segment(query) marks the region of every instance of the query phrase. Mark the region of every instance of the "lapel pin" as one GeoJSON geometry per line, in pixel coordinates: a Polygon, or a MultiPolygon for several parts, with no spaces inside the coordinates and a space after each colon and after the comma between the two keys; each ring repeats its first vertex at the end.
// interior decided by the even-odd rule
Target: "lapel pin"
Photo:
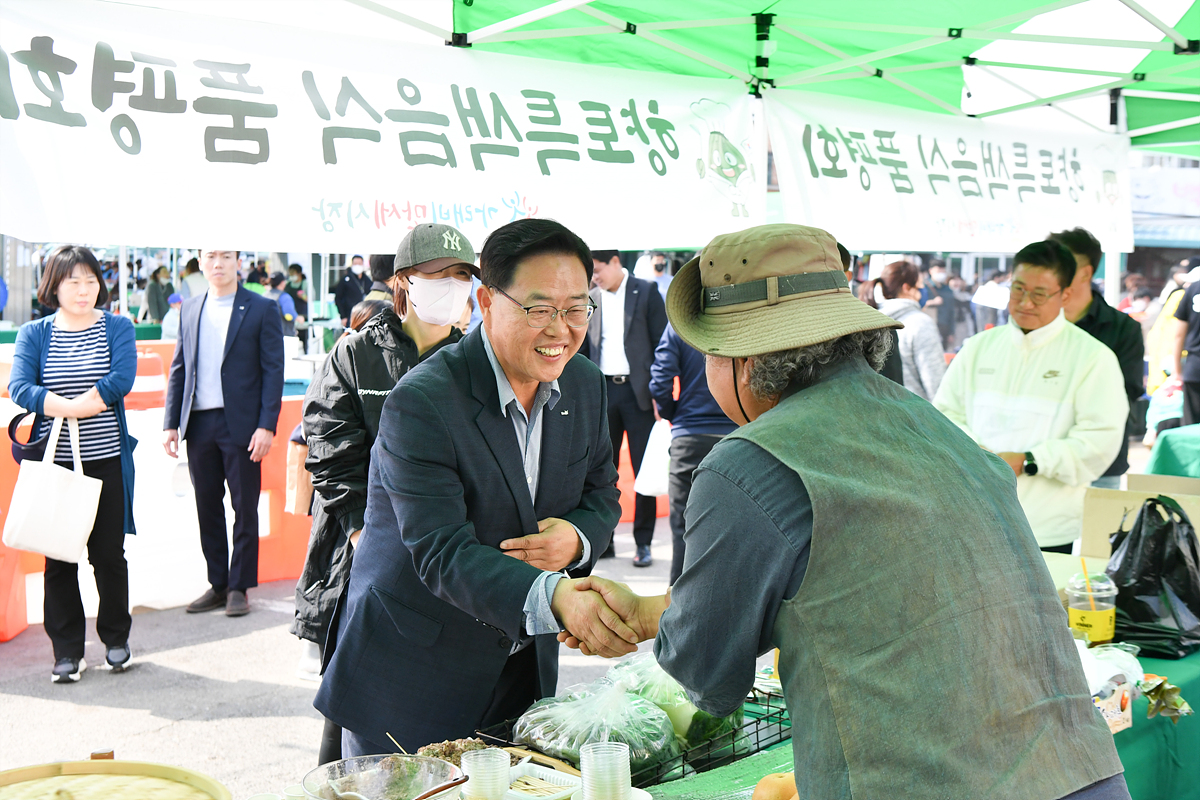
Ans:
{"type": "Polygon", "coordinates": [[[562,416],[568,416],[569,414],[569,410],[563,410],[561,413],[562,416]]]}

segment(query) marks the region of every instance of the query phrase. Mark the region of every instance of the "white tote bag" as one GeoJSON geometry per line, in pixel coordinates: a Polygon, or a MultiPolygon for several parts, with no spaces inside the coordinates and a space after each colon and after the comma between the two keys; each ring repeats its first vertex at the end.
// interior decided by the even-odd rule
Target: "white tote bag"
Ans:
{"type": "Polygon", "coordinates": [[[652,428],[640,468],[635,481],[634,493],[646,496],[668,495],[670,459],[669,450],[671,440],[671,423],[666,420],[658,420],[652,428]]]}
{"type": "Polygon", "coordinates": [[[84,475],[80,454],[79,421],[73,418],[67,419],[74,463],[74,471],[55,465],[54,458],[64,418],[54,418],[44,457],[41,461],[26,459],[21,462],[3,532],[3,543],[11,548],[35,552],[60,561],[76,563],[81,559],[95,521],[102,484],[102,480],[84,475]]]}

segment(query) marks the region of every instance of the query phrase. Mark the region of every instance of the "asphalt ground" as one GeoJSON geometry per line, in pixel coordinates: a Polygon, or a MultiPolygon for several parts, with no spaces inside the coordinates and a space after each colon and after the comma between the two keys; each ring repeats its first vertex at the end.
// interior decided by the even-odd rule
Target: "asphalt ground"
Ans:
{"type": "MultiPolygon", "coordinates": [[[[219,612],[189,616],[183,609],[135,610],[131,639],[133,665],[124,673],[112,673],[104,666],[104,648],[95,635],[94,619],[89,619],[85,659],[89,666],[78,683],[64,685],[50,683],[53,655],[42,625],[33,625],[9,642],[0,644],[0,770],[55,761],[85,759],[95,750],[113,749],[118,759],[156,762],[191,768],[219,780],[240,800],[261,792],[281,792],[315,767],[323,719],[311,705],[318,684],[296,676],[303,645],[287,629],[293,615],[294,581],[278,581],[250,591],[251,614],[232,619],[219,612]]],[[[634,548],[630,524],[620,525],[615,538],[617,558],[602,560],[596,573],[628,583],[640,594],[660,593],[666,589],[671,557],[671,537],[666,518],[659,519],[654,540],[654,564],[646,569],[632,567],[634,548]]],[[[600,677],[612,663],[564,649],[560,662],[560,689],[600,677]]]]}

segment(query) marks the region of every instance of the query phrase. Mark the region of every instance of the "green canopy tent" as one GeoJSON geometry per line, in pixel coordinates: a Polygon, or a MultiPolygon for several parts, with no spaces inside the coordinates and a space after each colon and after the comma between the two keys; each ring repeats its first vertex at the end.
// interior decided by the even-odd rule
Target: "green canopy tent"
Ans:
{"type": "MultiPolygon", "coordinates": [[[[1194,92],[1179,92],[1181,86],[1200,86],[1200,43],[1184,35],[1200,36],[1200,11],[1191,7],[1175,27],[1133,0],[1123,0],[1117,11],[1078,0],[1045,3],[1008,0],[984,4],[929,0],[917,4],[861,0],[819,5],[798,0],[751,3],[726,0],[658,0],[654,3],[511,0],[504,2],[454,2],[454,29],[446,37],[456,45],[548,59],[741,80],[754,92],[765,86],[836,94],[947,114],[968,114],[964,107],[964,67],[985,70],[1024,93],[1023,101],[973,111],[972,116],[996,116],[1044,106],[1061,107],[1076,99],[1112,95],[1115,108],[1124,89],[1130,131],[1200,115],[1194,92]],[[1024,32],[1024,23],[1072,7],[1088,18],[1108,16],[1105,37],[1024,32]],[[1135,69],[1124,71],[1066,64],[1049,57],[1065,48],[1090,48],[1103,62],[1111,52],[1149,53],[1135,69]],[[994,41],[1028,44],[1026,60],[1003,62],[975,56],[978,51],[994,41]],[[1079,88],[1048,94],[1040,90],[1048,74],[1075,77],[1079,88]],[[1184,100],[1163,100],[1163,95],[1184,94],[1184,100]]],[[[1120,120],[1115,112],[1106,119],[1066,111],[1080,123],[1105,130],[1116,131],[1120,120]]],[[[1170,141],[1200,141],[1200,129],[1184,127],[1170,141]]],[[[356,4],[386,10],[369,0],[349,0],[356,4]]],[[[1142,136],[1159,136],[1149,129],[1142,136]]]]}

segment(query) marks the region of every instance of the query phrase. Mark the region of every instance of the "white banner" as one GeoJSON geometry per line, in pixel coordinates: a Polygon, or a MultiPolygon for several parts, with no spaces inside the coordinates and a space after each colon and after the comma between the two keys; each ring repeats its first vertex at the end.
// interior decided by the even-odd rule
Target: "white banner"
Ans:
{"type": "Polygon", "coordinates": [[[433,220],[461,228],[478,250],[489,231],[526,216],[555,217],[599,249],[699,247],[719,233],[762,223],[765,206],[765,134],[760,105],[740,83],[556,63],[459,49],[322,35],[298,29],[85,0],[0,3],[0,231],[27,240],[329,252],[392,252],[408,228],[433,220]]]}
{"type": "Polygon", "coordinates": [[[1012,252],[1055,231],[1083,226],[1097,236],[1106,252],[1132,252],[1133,242],[1126,138],[1115,135],[1022,129],[983,119],[959,118],[807,92],[775,90],[764,96],[769,133],[787,220],[826,229],[852,250],[905,251],[1012,252]]]}

